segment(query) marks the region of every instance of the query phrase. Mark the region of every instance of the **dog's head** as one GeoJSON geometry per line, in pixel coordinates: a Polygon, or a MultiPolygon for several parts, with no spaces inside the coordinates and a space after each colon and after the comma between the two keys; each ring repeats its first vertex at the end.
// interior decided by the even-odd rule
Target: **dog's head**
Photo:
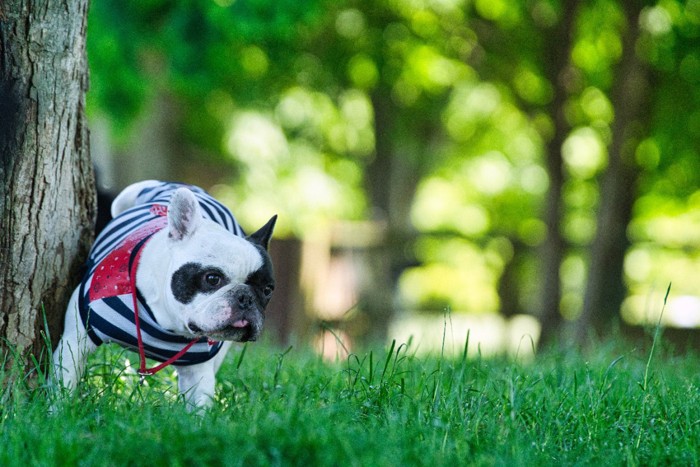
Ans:
{"type": "Polygon", "coordinates": [[[201,208],[194,194],[186,188],[179,188],[172,196],[168,210],[168,224],[161,237],[152,249],[148,244],[142,256],[138,281],[152,282],[156,280],[162,282],[150,287],[161,292],[160,297],[149,302],[160,324],[165,328],[188,337],[207,337],[217,340],[250,341],[257,339],[262,329],[265,309],[271,298],[275,287],[272,264],[267,249],[276,220],[275,215],[258,231],[245,238],[234,235],[214,222],[202,217],[201,208]],[[161,259],[155,255],[165,255],[161,259]]]}

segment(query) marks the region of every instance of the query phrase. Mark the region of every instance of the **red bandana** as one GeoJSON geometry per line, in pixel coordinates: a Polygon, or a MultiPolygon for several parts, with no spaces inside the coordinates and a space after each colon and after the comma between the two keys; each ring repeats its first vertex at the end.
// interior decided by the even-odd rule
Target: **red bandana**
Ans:
{"type": "Polygon", "coordinates": [[[145,238],[164,228],[167,224],[167,206],[155,205],[151,209],[151,213],[160,217],[151,220],[127,236],[124,241],[106,256],[95,269],[89,291],[89,300],[93,301],[109,297],[132,293],[129,277],[129,260],[134,247],[145,238]]]}

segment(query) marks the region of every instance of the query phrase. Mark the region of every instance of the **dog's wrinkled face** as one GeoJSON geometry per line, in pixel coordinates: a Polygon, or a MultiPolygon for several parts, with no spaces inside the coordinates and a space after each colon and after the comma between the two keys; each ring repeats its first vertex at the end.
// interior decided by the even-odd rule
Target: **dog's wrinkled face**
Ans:
{"type": "Polygon", "coordinates": [[[272,266],[267,249],[276,218],[274,217],[260,230],[246,238],[237,237],[215,223],[201,217],[197,201],[189,190],[181,189],[173,195],[168,212],[169,280],[166,291],[169,327],[174,331],[190,337],[207,337],[217,340],[250,341],[257,339],[262,329],[265,309],[272,295],[275,285],[272,266]]]}
{"type": "Polygon", "coordinates": [[[242,244],[232,250],[239,254],[233,255],[228,252],[222,252],[218,257],[208,256],[182,264],[172,275],[170,290],[174,299],[189,309],[186,325],[192,335],[210,337],[217,340],[228,340],[243,341],[256,340],[262,329],[264,316],[263,312],[271,297],[274,290],[274,282],[269,257],[264,249],[242,244]]]}

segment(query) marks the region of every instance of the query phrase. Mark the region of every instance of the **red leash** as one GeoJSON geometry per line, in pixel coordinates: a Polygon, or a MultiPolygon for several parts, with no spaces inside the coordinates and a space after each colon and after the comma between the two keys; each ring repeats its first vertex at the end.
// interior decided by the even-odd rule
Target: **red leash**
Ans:
{"type": "Polygon", "coordinates": [[[185,354],[199,339],[197,338],[190,342],[172,357],[156,366],[151,368],[146,368],[146,357],[141,333],[138,300],[136,290],[136,271],[140,258],[142,248],[151,236],[149,235],[145,240],[135,247],[136,251],[131,254],[135,254],[129,272],[129,279],[133,301],[133,307],[135,315],[135,323],[140,360],[140,364],[138,372],[141,377],[150,376],[156,373],[162,369],[172,364],[185,354]]]}

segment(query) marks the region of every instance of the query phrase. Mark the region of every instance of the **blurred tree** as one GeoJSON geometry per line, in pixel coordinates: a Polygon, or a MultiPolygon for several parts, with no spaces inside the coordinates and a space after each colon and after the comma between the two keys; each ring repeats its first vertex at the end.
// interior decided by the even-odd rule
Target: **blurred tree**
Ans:
{"type": "MultiPolygon", "coordinates": [[[[578,329],[579,336],[585,336],[592,327],[599,332],[609,328],[610,321],[618,316],[626,290],[623,275],[624,258],[628,247],[627,227],[631,219],[639,173],[635,152],[641,140],[648,133],[650,121],[649,69],[638,53],[643,3],[607,1],[592,6],[573,1],[523,3],[526,12],[513,21],[515,6],[511,10],[509,27],[506,13],[496,16],[495,29],[482,26],[477,28],[489,58],[479,69],[484,75],[500,80],[507,73],[514,73],[530,61],[553,88],[551,97],[538,102],[536,96],[523,94],[523,80],[513,79],[513,89],[522,99],[521,106],[536,116],[543,108],[551,120],[551,125],[538,125],[547,141],[545,161],[549,177],[544,216],[547,226],[547,236],[542,246],[541,344],[546,345],[557,338],[561,330],[563,312],[571,319],[581,314],[578,329]],[[582,309],[562,294],[562,277],[577,290],[584,286],[584,281],[569,278],[573,265],[586,256],[589,269],[582,309]],[[600,192],[593,197],[583,194],[597,189],[595,175],[602,167],[605,154],[596,157],[597,147],[609,143],[610,155],[601,179],[600,192]],[[582,199],[599,200],[596,222],[586,220],[596,203],[582,199]],[[597,225],[595,238],[590,241],[585,224],[597,225]],[[586,255],[575,250],[587,248],[591,247],[586,255]],[[614,126],[608,128],[614,111],[614,126]]],[[[488,18],[491,9],[480,12],[488,18]]],[[[647,34],[646,41],[655,40],[647,34]]]]}
{"type": "Polygon", "coordinates": [[[598,230],[591,253],[591,265],[580,337],[590,331],[605,332],[622,305],[624,317],[630,323],[641,324],[658,319],[647,300],[656,287],[672,282],[679,306],[673,306],[673,296],[666,323],[697,327],[698,308],[694,301],[697,285],[688,275],[695,277],[698,242],[694,233],[697,208],[694,202],[700,181],[698,175],[700,156],[698,152],[697,109],[700,102],[697,84],[700,79],[697,57],[700,33],[700,18],[697,4],[693,2],[664,1],[660,2],[627,2],[619,4],[625,16],[622,46],[627,49],[616,68],[611,98],[615,111],[615,122],[612,128],[615,139],[611,144],[608,169],[602,180],[598,230]],[[607,196],[618,199],[617,207],[608,206],[607,196]]]}
{"type": "Polygon", "coordinates": [[[612,321],[619,317],[621,306],[627,292],[623,278],[624,259],[630,244],[627,229],[632,217],[632,209],[638,195],[637,187],[640,171],[635,155],[640,142],[649,135],[651,119],[652,86],[649,66],[638,56],[637,45],[641,36],[640,14],[646,2],[629,0],[621,3],[624,14],[624,25],[621,33],[622,57],[614,72],[613,84],[610,94],[615,115],[612,128],[607,167],[602,175],[596,224],[596,234],[590,247],[588,275],[584,297],[582,314],[578,323],[578,336],[580,341],[592,332],[602,335],[610,331],[612,321]]]}
{"type": "Polygon", "coordinates": [[[12,364],[14,355],[33,356],[37,361],[46,362],[46,324],[54,345],[60,336],[66,304],[78,280],[78,271],[86,257],[94,225],[94,190],[93,171],[89,156],[84,101],[88,83],[85,44],[87,1],[79,0],[29,2],[9,0],[0,4],[0,168],[0,334],[3,364],[12,364]]]}
{"type": "Polygon", "coordinates": [[[463,15],[457,8],[444,4],[442,8],[425,5],[414,9],[399,2],[359,2],[338,13],[336,27],[342,31],[343,23],[353,17],[361,20],[362,28],[344,37],[346,72],[339,77],[345,85],[363,89],[370,96],[374,119],[374,151],[365,168],[365,185],[371,217],[383,230],[383,238],[369,257],[371,263],[361,296],[360,309],[365,338],[370,341],[383,341],[395,313],[397,282],[405,268],[415,263],[413,248],[417,233],[411,221],[411,210],[418,184],[428,172],[440,163],[436,146],[443,136],[440,114],[449,97],[448,91],[467,70],[456,59],[456,50],[445,43],[445,39],[463,37],[469,30],[464,26],[463,15]],[[431,72],[441,65],[443,77],[431,72]]]}
{"type": "MultiPolygon", "coordinates": [[[[563,226],[566,211],[565,192],[567,173],[562,154],[563,144],[573,128],[566,112],[572,95],[580,91],[579,72],[571,61],[571,53],[576,41],[576,22],[580,1],[564,0],[560,2],[521,2],[510,4],[508,10],[495,7],[476,6],[477,13],[489,22],[478,23],[476,28],[481,43],[486,50],[486,57],[478,68],[483,76],[507,82],[519,100],[518,105],[529,115],[544,141],[542,162],[548,177],[547,189],[542,204],[542,218],[547,231],[540,245],[539,284],[539,300],[534,310],[541,323],[540,344],[547,345],[558,336],[562,323],[561,305],[562,297],[561,268],[568,249],[563,226]]],[[[503,272],[499,288],[502,306],[513,302],[513,289],[523,287],[523,279],[512,281],[513,274],[508,268],[517,266],[517,260],[503,272]]],[[[526,247],[513,236],[512,245],[519,245],[517,258],[526,254],[526,247]]],[[[533,209],[528,215],[536,216],[533,209]]]]}
{"type": "Polygon", "coordinates": [[[574,86],[571,82],[575,75],[570,62],[570,56],[574,38],[574,24],[579,2],[574,0],[562,0],[555,27],[544,27],[550,33],[545,35],[543,61],[546,79],[554,86],[554,95],[547,109],[554,123],[553,133],[547,144],[545,161],[549,178],[549,187],[546,198],[544,219],[547,227],[547,235],[542,247],[543,254],[542,265],[542,297],[540,345],[547,345],[557,336],[560,330],[562,319],[560,308],[562,298],[560,273],[566,250],[562,229],[562,220],[565,210],[563,195],[564,191],[565,173],[562,155],[563,144],[571,129],[565,113],[567,100],[574,86]]]}

